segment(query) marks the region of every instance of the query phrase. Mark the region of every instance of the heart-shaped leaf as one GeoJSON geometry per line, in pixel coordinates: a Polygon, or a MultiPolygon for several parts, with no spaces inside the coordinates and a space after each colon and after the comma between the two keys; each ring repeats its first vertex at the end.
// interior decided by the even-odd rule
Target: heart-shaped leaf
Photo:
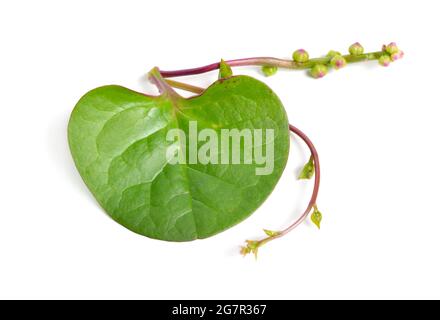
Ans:
{"type": "MultiPolygon", "coordinates": [[[[257,209],[273,190],[283,171],[287,160],[289,147],[288,123],[284,108],[272,90],[260,81],[246,76],[237,76],[226,79],[220,79],[198,96],[187,99],[181,97],[171,90],[167,90],[157,97],[147,96],[119,86],[106,86],[92,90],[80,99],[72,113],[68,129],[69,144],[76,165],[84,181],[99,203],[112,218],[132,231],[153,238],[171,241],[188,241],[211,236],[240,222],[257,209]],[[197,141],[191,145],[190,132],[195,122],[199,133],[208,128],[220,142],[223,129],[273,130],[273,138],[254,142],[249,149],[242,140],[239,144],[241,152],[252,154],[251,163],[227,163],[221,162],[201,163],[191,158],[191,148],[201,151],[206,141],[197,141]],[[269,173],[257,174],[264,166],[256,157],[256,149],[264,146],[266,151],[273,149],[273,169],[269,173]],[[176,152],[185,151],[184,163],[172,164],[170,148],[176,152]],[[171,129],[181,129],[184,135],[170,141],[168,136],[171,129]]],[[[217,149],[220,159],[228,149],[217,149]]]]}

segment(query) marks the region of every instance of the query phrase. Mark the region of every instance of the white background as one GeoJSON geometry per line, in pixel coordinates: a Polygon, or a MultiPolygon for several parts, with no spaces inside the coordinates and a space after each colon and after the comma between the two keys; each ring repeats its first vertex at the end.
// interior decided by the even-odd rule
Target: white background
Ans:
{"type": "MultiPolygon", "coordinates": [[[[435,1],[188,1],[18,1],[0,2],[0,148],[0,298],[135,298],[164,299],[220,298],[270,298],[293,299],[326,298],[440,298],[440,206],[438,202],[440,177],[439,122],[439,19],[435,1]],[[368,51],[380,50],[382,43],[396,41],[406,53],[406,58],[385,69],[374,62],[348,67],[321,80],[310,79],[304,72],[283,71],[271,78],[263,78],[257,68],[238,68],[235,73],[248,74],[263,80],[276,91],[285,105],[291,122],[309,134],[320,152],[322,164],[322,186],[319,203],[324,218],[321,232],[307,222],[287,236],[262,248],[257,263],[252,257],[242,258],[237,252],[245,239],[262,237],[262,228],[280,229],[299,215],[309,198],[312,183],[296,181],[295,176],[309,155],[303,145],[293,140],[289,164],[275,191],[259,210],[238,226],[210,239],[188,243],[168,243],[149,239],[130,232],[108,218],[90,195],[75,168],[68,149],[66,131],[69,114],[79,98],[90,89],[106,84],[118,84],[137,90],[155,94],[155,88],[145,81],[145,73],[156,64],[165,70],[192,67],[225,59],[266,55],[289,58],[293,49],[306,48],[313,57],[326,54],[329,49],[345,51],[354,41],[360,41],[368,51]]],[[[216,77],[216,72],[187,81],[207,87],[216,77]]]]}

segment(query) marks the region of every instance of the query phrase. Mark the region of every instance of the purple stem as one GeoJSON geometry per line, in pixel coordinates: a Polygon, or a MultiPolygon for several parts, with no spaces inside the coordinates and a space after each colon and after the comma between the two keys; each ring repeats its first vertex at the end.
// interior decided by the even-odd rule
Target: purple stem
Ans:
{"type": "MultiPolygon", "coordinates": [[[[291,60],[287,60],[269,57],[255,57],[253,58],[248,58],[229,60],[225,61],[228,65],[232,67],[245,66],[258,65],[262,66],[267,65],[276,65],[280,67],[291,68],[294,66],[300,67],[298,64],[291,60]]],[[[219,69],[220,62],[216,62],[211,64],[200,67],[180,70],[170,71],[164,71],[160,70],[160,74],[165,78],[183,76],[193,75],[200,74],[208,72],[219,69]]]]}

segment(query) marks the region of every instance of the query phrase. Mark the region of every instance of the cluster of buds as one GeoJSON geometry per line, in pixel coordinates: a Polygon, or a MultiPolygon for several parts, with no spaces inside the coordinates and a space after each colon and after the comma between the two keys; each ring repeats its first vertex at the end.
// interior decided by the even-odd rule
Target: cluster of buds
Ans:
{"type": "Polygon", "coordinates": [[[259,257],[258,256],[258,249],[266,242],[270,240],[272,240],[281,235],[281,231],[275,231],[264,229],[263,230],[268,237],[264,240],[259,241],[251,240],[246,240],[246,246],[242,247],[241,248],[240,253],[244,256],[248,255],[249,254],[254,254],[255,258],[259,257]]]}
{"type": "MultiPolygon", "coordinates": [[[[331,60],[327,60],[327,63],[314,63],[310,70],[310,75],[314,78],[321,78],[328,74],[329,68],[334,68],[335,70],[339,70],[347,65],[347,62],[344,56],[340,53],[332,50],[327,54],[326,58],[328,58],[331,60]]],[[[311,62],[308,52],[303,49],[299,49],[293,53],[293,60],[298,63],[302,63],[311,62]]],[[[350,53],[354,55],[359,55],[363,53],[363,48],[359,44],[355,44],[350,47],[350,53]]]]}
{"type": "MultiPolygon", "coordinates": [[[[303,49],[299,49],[292,53],[292,60],[288,60],[269,58],[258,58],[258,60],[267,60],[267,65],[262,62],[258,62],[263,65],[262,67],[262,71],[265,76],[272,76],[277,72],[278,68],[297,69],[309,69],[310,75],[314,78],[321,78],[325,76],[331,68],[332,69],[338,70],[345,67],[349,63],[373,60],[378,60],[379,64],[383,66],[388,66],[393,62],[402,58],[404,54],[403,53],[394,42],[383,46],[381,51],[369,53],[365,53],[362,45],[358,41],[348,48],[349,53],[344,55],[339,52],[331,50],[326,56],[317,58],[310,58],[308,52],[303,49]]],[[[244,65],[248,65],[246,59],[241,59],[244,65]]]]}
{"type": "Polygon", "coordinates": [[[366,54],[362,45],[358,41],[349,47],[349,55],[343,55],[336,51],[330,51],[324,58],[310,59],[307,51],[303,49],[299,49],[293,53],[293,62],[310,67],[310,75],[314,78],[321,78],[325,76],[331,68],[338,70],[346,66],[350,62],[362,61],[364,57],[367,60],[378,60],[381,65],[387,66],[392,62],[402,58],[403,57],[403,53],[394,42],[383,46],[382,53],[381,52],[370,54],[366,54]]]}
{"type": "Polygon", "coordinates": [[[246,245],[245,247],[241,247],[240,254],[241,252],[241,255],[245,256],[252,253],[255,257],[256,259],[258,256],[258,249],[260,245],[260,242],[258,241],[250,240],[246,240],[246,245]]]}
{"type": "Polygon", "coordinates": [[[391,42],[391,43],[387,45],[383,45],[382,49],[382,53],[384,53],[380,56],[379,61],[380,65],[387,67],[393,62],[403,58],[404,54],[404,52],[398,48],[398,47],[395,42],[391,42]]]}
{"type": "MultiPolygon", "coordinates": [[[[311,69],[310,73],[312,77],[317,78],[321,78],[325,76],[328,72],[329,67],[334,68],[332,69],[338,70],[343,68],[347,65],[347,61],[345,57],[339,52],[332,50],[328,52],[326,57],[330,59],[327,64],[317,64],[311,69]]],[[[349,52],[351,56],[360,56],[364,54],[364,48],[360,43],[356,42],[349,47],[349,52]]]]}

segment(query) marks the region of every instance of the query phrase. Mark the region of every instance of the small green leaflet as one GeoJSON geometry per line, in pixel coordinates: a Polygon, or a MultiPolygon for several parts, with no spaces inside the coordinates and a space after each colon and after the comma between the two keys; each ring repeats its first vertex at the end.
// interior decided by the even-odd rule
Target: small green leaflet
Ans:
{"type": "Polygon", "coordinates": [[[314,174],[315,169],[313,157],[310,157],[309,161],[307,163],[303,168],[298,178],[298,179],[302,180],[303,179],[307,180],[312,178],[314,174]]]}
{"type": "Polygon", "coordinates": [[[221,60],[219,68],[219,79],[222,79],[232,77],[233,73],[233,72],[230,66],[222,59],[221,60]]]}
{"type": "Polygon", "coordinates": [[[273,190],[285,167],[289,151],[289,140],[288,121],[283,105],[273,91],[266,84],[247,76],[233,76],[218,80],[198,96],[186,99],[170,89],[155,98],[118,86],[105,86],[92,90],[82,97],[73,110],[68,127],[68,136],[71,152],[77,168],[84,181],[103,209],[117,222],[136,233],[152,238],[170,241],[188,241],[210,237],[235,225],[251,215],[265,200],[273,190]],[[188,134],[190,121],[197,121],[199,132],[204,129],[214,129],[217,135],[221,135],[221,129],[274,129],[274,139],[268,143],[274,147],[274,162],[272,174],[256,176],[255,171],[259,166],[253,158],[251,164],[200,164],[169,164],[165,151],[171,145],[182,148],[182,140],[171,142],[166,139],[169,129],[180,129],[188,134]]]}
{"type": "Polygon", "coordinates": [[[267,236],[268,235],[269,237],[273,237],[279,235],[280,233],[279,231],[275,231],[264,229],[263,230],[267,236]]]}
{"type": "Polygon", "coordinates": [[[311,217],[311,221],[320,229],[322,219],[322,215],[321,213],[315,205],[314,207],[314,211],[312,213],[311,217]]]}

